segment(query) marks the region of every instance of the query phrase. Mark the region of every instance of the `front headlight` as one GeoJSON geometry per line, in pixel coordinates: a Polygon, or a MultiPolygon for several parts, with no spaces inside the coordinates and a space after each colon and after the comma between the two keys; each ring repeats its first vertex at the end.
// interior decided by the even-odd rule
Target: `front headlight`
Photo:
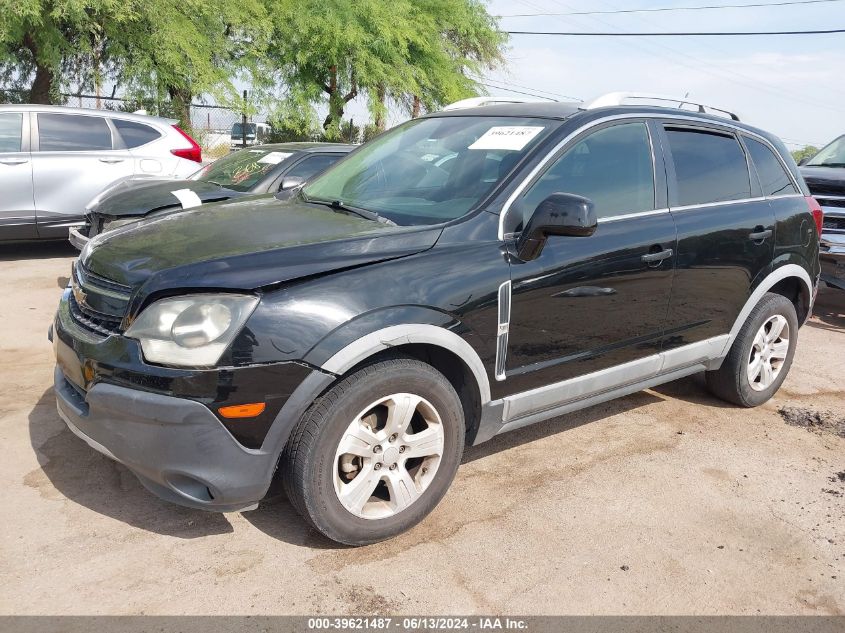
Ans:
{"type": "Polygon", "coordinates": [[[155,302],[142,312],[125,333],[125,336],[139,340],[146,361],[170,365],[194,367],[214,366],[234,339],[259,302],[258,297],[250,295],[220,294],[199,294],[190,296],[166,298],[155,302]]]}

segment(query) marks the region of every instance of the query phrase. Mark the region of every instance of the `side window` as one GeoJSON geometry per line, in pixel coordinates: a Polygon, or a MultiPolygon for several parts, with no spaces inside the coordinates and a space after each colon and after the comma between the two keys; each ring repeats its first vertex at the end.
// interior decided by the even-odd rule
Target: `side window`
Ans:
{"type": "Polygon", "coordinates": [[[146,144],[161,137],[161,134],[153,128],[147,125],[135,122],[118,119],[112,119],[113,123],[124,142],[125,148],[135,148],[146,144]]]}
{"type": "Polygon", "coordinates": [[[676,128],[666,128],[676,174],[678,206],[696,205],[749,198],[751,194],[750,182],[747,161],[741,146],[733,135],[699,130],[676,128]]]}
{"type": "Polygon", "coordinates": [[[343,156],[336,154],[315,154],[302,160],[291,168],[285,175],[285,177],[299,177],[306,181],[316,174],[321,172],[339,160],[343,156]]]}
{"type": "Polygon", "coordinates": [[[23,117],[23,113],[2,113],[0,116],[0,152],[17,152],[21,151],[22,126],[23,117]]]}
{"type": "Polygon", "coordinates": [[[650,210],[654,209],[655,195],[652,153],[646,123],[636,122],[611,126],[590,134],[565,151],[529,189],[518,204],[523,216],[523,225],[542,201],[551,194],[558,192],[574,193],[593,200],[599,218],[650,210]]]}
{"type": "Polygon", "coordinates": [[[760,180],[764,196],[773,196],[799,193],[782,164],[774,154],[771,149],[764,144],[748,137],[744,137],[745,142],[760,180]]]}
{"type": "Polygon", "coordinates": [[[111,131],[104,118],[96,116],[53,114],[40,113],[37,115],[40,151],[77,151],[108,150],[112,149],[111,131]]]}

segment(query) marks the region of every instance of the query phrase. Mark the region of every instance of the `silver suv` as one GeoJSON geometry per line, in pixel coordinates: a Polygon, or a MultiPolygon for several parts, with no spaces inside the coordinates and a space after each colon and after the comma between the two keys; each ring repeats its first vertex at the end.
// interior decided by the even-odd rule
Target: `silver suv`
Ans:
{"type": "Polygon", "coordinates": [[[174,120],[135,114],[88,109],[33,105],[0,105],[0,211],[0,241],[67,238],[69,228],[83,223],[86,204],[108,185],[127,177],[147,175],[158,178],[184,178],[199,169],[202,151],[196,142],[175,125],[174,120]]]}

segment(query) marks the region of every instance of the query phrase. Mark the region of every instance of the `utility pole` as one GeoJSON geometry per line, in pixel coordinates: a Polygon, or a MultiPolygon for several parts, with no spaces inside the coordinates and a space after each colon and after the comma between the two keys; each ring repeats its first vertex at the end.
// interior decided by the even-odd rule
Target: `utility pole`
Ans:
{"type": "Polygon", "coordinates": [[[246,142],[247,128],[247,90],[243,90],[243,94],[242,117],[242,147],[245,148],[247,144],[246,142]]]}

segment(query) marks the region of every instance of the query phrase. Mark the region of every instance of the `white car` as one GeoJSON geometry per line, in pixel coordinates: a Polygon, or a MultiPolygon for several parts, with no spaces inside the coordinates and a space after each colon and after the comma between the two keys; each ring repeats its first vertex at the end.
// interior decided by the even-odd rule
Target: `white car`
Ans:
{"type": "Polygon", "coordinates": [[[2,105],[0,109],[0,209],[0,241],[67,238],[69,228],[84,223],[85,206],[104,189],[116,182],[131,177],[144,177],[183,179],[198,170],[201,160],[201,147],[170,119],[112,111],[37,105],[2,105]]]}

